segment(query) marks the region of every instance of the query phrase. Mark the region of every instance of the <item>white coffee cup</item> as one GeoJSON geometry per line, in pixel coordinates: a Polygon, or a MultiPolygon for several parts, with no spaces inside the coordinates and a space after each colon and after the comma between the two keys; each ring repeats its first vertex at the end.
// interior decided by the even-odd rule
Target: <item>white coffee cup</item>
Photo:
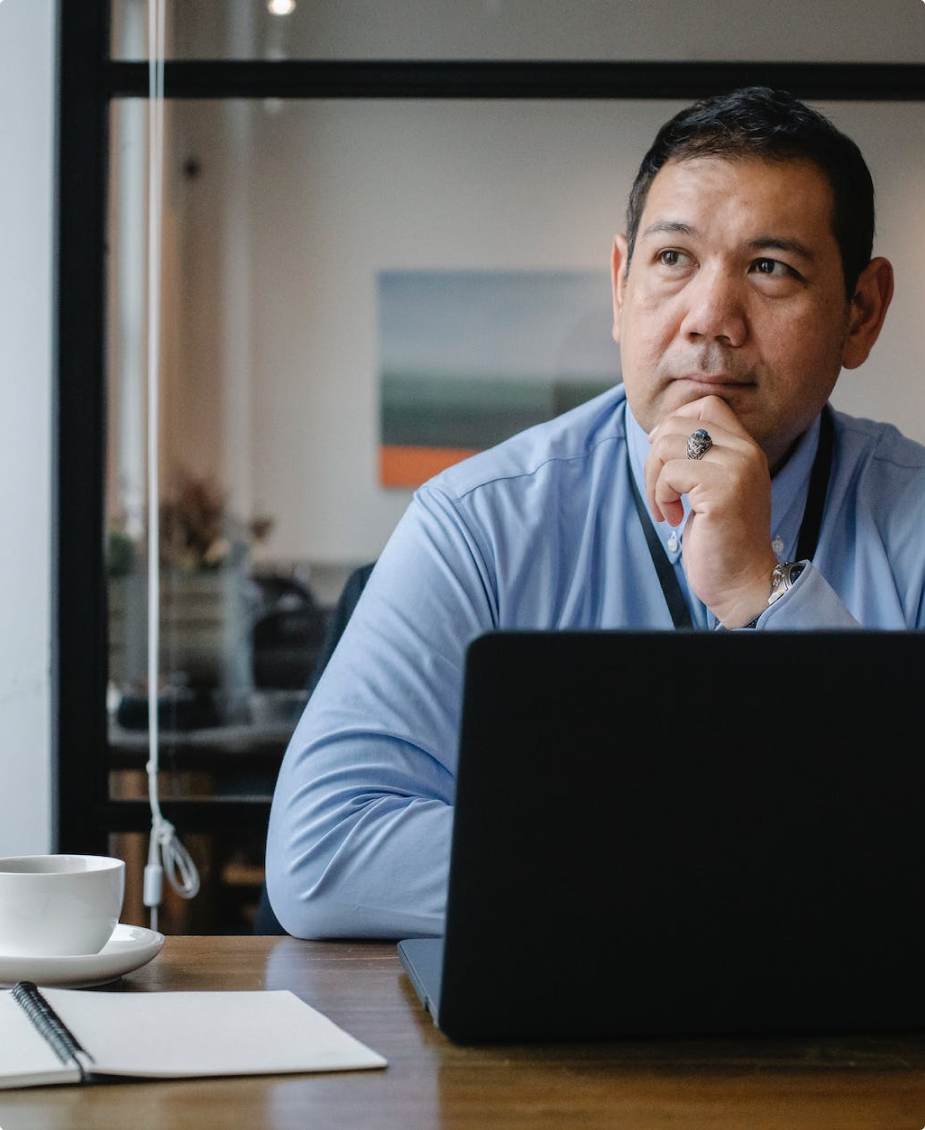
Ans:
{"type": "Polygon", "coordinates": [[[125,863],[117,858],[87,855],[51,854],[0,858],[0,956],[42,957],[96,954],[105,946],[119,921],[124,897],[125,863]]]}

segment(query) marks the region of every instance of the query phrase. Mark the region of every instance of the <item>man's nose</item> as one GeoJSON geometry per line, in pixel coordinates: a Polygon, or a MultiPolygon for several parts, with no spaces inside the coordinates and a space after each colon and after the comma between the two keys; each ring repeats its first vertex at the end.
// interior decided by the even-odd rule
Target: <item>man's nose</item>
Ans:
{"type": "Polygon", "coordinates": [[[730,346],[741,346],[747,337],[747,326],[740,281],[733,278],[730,273],[720,268],[702,267],[684,290],[688,304],[681,328],[682,335],[689,340],[715,340],[730,346]]]}

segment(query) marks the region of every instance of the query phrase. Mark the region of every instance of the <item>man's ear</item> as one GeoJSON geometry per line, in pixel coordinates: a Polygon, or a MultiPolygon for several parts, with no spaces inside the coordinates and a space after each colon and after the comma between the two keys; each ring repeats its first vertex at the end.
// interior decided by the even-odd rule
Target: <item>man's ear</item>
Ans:
{"type": "Polygon", "coordinates": [[[620,319],[626,282],[626,276],[628,265],[628,248],[626,236],[619,234],[614,237],[611,268],[612,278],[613,308],[613,328],[612,333],[615,342],[620,343],[620,319]]]}
{"type": "Polygon", "coordinates": [[[844,345],[842,363],[845,368],[852,369],[861,365],[867,358],[879,335],[893,295],[894,282],[892,264],[884,258],[879,257],[872,260],[860,275],[849,309],[848,331],[844,345]]]}

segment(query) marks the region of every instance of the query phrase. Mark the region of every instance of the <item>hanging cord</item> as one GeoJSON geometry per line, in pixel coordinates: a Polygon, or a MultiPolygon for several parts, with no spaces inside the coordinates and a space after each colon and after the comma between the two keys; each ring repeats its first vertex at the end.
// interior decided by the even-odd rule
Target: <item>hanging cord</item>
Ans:
{"type": "Polygon", "coordinates": [[[151,929],[157,929],[158,909],[162,900],[164,871],[175,891],[183,898],[191,899],[198,893],[200,882],[195,864],[177,837],[173,826],[161,813],[158,791],[159,748],[158,692],[159,676],[160,576],[159,469],[158,446],[161,238],[163,170],[163,109],[166,0],[148,0],[149,64],[149,141],[147,383],[148,429],[148,699],[149,755],[147,765],[149,803],[152,820],[147,863],[144,874],[143,901],[149,909],[151,929]]]}

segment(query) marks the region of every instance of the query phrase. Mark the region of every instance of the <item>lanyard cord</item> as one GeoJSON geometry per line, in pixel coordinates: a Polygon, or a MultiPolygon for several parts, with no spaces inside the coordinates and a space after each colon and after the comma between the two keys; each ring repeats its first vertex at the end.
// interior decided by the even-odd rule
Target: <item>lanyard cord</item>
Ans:
{"type": "Polygon", "coordinates": [[[812,560],[815,554],[819,536],[831,469],[834,431],[831,407],[826,403],[821,414],[817,451],[812,468],[807,498],[798,538],[796,561],[812,560]]]}
{"type": "MultiPolygon", "coordinates": [[[[834,430],[830,405],[826,404],[821,415],[817,450],[812,467],[809,486],[798,538],[796,560],[812,560],[816,551],[831,469],[834,430]]],[[[647,508],[636,485],[627,442],[626,447],[629,479],[636,509],[675,629],[692,629],[693,624],[686,601],[673,566],[665,553],[647,508]]]]}
{"type": "Polygon", "coordinates": [[[693,624],[689,609],[672,564],[665,553],[648,511],[640,495],[634,476],[629,454],[629,445],[627,441],[627,464],[630,483],[637,512],[645,535],[651,558],[656,569],[675,629],[693,629],[693,624]]]}

